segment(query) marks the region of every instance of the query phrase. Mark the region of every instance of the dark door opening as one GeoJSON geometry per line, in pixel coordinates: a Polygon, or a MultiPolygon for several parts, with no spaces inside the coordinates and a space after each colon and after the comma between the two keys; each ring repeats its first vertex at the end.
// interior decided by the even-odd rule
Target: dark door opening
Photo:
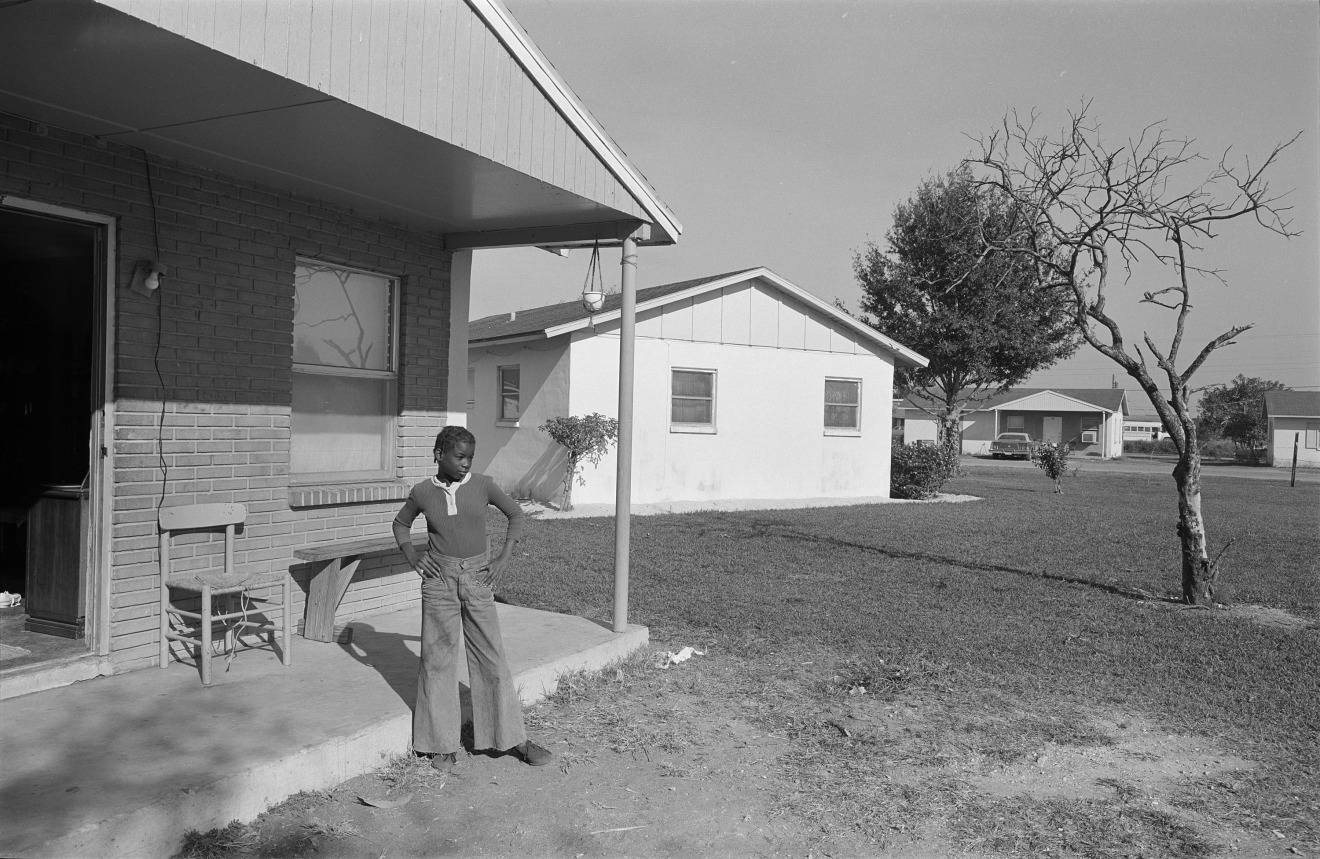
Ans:
{"type": "Polygon", "coordinates": [[[18,607],[0,608],[1,669],[50,657],[51,636],[67,639],[84,638],[89,567],[87,497],[94,398],[101,394],[95,382],[96,296],[100,233],[97,225],[0,208],[0,298],[6,307],[0,314],[0,503],[0,590],[23,598],[18,607]]]}

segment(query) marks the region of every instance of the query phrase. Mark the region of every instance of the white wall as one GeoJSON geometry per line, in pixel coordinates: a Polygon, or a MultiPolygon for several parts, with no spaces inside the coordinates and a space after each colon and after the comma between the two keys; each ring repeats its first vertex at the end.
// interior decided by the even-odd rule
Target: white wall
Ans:
{"type": "Polygon", "coordinates": [[[548,417],[568,415],[569,358],[567,337],[561,337],[554,340],[490,347],[473,346],[469,351],[469,366],[474,369],[473,405],[468,414],[467,426],[478,439],[474,470],[492,476],[497,484],[516,497],[528,497],[544,501],[556,500],[565,465],[564,451],[538,428],[548,417]],[[521,415],[515,423],[498,422],[498,367],[511,365],[520,366],[521,396],[521,415]]]}
{"type": "Polygon", "coordinates": [[[1102,435],[1105,449],[1101,455],[1110,458],[1118,458],[1123,456],[1123,416],[1121,409],[1111,414],[1102,424],[1102,435]]]}
{"type": "MultiPolygon", "coordinates": [[[[884,496],[888,494],[893,372],[892,356],[861,344],[859,336],[766,288],[734,288],[639,318],[635,373],[633,501],[637,503],[707,499],[884,496]],[[715,434],[674,431],[670,425],[670,375],[674,367],[717,371],[715,434]],[[824,427],[824,383],[827,376],[862,380],[861,432],[855,436],[826,435],[824,427]]],[[[570,391],[570,413],[617,415],[618,327],[574,335],[571,348],[573,379],[570,391]]],[[[616,459],[611,452],[574,492],[574,503],[613,502],[616,459]]]]}
{"type": "Polygon", "coordinates": [[[1320,468],[1320,449],[1308,447],[1307,424],[1314,428],[1320,423],[1320,419],[1313,419],[1277,417],[1269,419],[1267,446],[1269,461],[1275,467],[1291,468],[1292,462],[1294,439],[1299,433],[1297,453],[1297,463],[1299,467],[1320,468]]]}

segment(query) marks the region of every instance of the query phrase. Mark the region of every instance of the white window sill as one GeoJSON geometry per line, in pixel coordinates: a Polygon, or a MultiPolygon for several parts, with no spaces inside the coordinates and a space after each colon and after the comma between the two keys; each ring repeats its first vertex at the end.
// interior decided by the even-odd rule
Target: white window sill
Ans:
{"type": "Polygon", "coordinates": [[[512,420],[497,420],[495,425],[498,427],[509,428],[519,428],[520,424],[518,419],[512,420]]]}
{"type": "Polygon", "coordinates": [[[826,427],[824,430],[824,436],[853,437],[861,437],[862,433],[859,429],[851,428],[846,428],[826,427]]]}
{"type": "Polygon", "coordinates": [[[716,434],[716,428],[708,425],[670,425],[670,433],[707,434],[716,434]]]}
{"type": "Polygon", "coordinates": [[[288,490],[288,500],[291,508],[334,506],[352,504],[364,504],[407,499],[411,486],[394,481],[376,480],[376,481],[291,485],[288,490]]]}

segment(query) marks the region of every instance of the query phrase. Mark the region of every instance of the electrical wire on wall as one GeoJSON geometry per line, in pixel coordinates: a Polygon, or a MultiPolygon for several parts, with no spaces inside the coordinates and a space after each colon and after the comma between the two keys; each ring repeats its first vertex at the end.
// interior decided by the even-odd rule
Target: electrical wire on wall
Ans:
{"type": "MultiPolygon", "coordinates": [[[[160,408],[157,425],[157,451],[162,473],[160,493],[157,503],[157,512],[162,507],[168,484],[168,463],[163,451],[163,430],[167,400],[167,393],[159,362],[163,336],[163,289],[155,289],[157,300],[157,331],[153,357],[153,364],[161,394],[160,408]]],[[[155,260],[161,260],[161,249],[159,233],[159,221],[149,158],[145,149],[138,148],[144,163],[150,202],[155,250],[155,260]]]]}

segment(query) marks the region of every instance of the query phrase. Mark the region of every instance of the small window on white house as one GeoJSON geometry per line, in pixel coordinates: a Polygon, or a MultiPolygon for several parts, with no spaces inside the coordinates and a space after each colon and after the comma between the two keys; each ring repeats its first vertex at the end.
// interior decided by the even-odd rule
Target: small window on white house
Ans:
{"type": "Polygon", "coordinates": [[[467,370],[467,386],[466,409],[470,412],[475,408],[475,368],[469,367],[467,370]]]}
{"type": "Polygon", "coordinates": [[[1305,447],[1308,449],[1320,449],[1320,423],[1309,422],[1306,424],[1305,437],[1305,447]]]}
{"type": "Polygon", "coordinates": [[[1006,418],[1006,425],[1007,431],[1018,432],[1025,431],[1025,420],[1023,415],[1008,415],[1006,418]]]}
{"type": "Polygon", "coordinates": [[[295,289],[290,468],[293,479],[303,483],[390,478],[393,474],[397,373],[397,328],[398,282],[391,277],[301,259],[295,266],[295,289]]]}
{"type": "Polygon", "coordinates": [[[715,412],[716,372],[709,370],[673,369],[671,377],[671,431],[715,432],[715,412]]]}
{"type": "Polygon", "coordinates": [[[1099,437],[1099,430],[1100,420],[1098,416],[1082,416],[1081,421],[1081,442],[1084,444],[1093,444],[1098,443],[1099,437]]]}
{"type": "Polygon", "coordinates": [[[498,367],[499,403],[498,421],[503,422],[512,422],[517,421],[521,413],[520,406],[520,367],[517,365],[498,367]]]}
{"type": "Polygon", "coordinates": [[[826,379],[824,391],[824,426],[826,430],[847,430],[856,431],[860,429],[860,393],[861,381],[854,379],[826,379]]]}

